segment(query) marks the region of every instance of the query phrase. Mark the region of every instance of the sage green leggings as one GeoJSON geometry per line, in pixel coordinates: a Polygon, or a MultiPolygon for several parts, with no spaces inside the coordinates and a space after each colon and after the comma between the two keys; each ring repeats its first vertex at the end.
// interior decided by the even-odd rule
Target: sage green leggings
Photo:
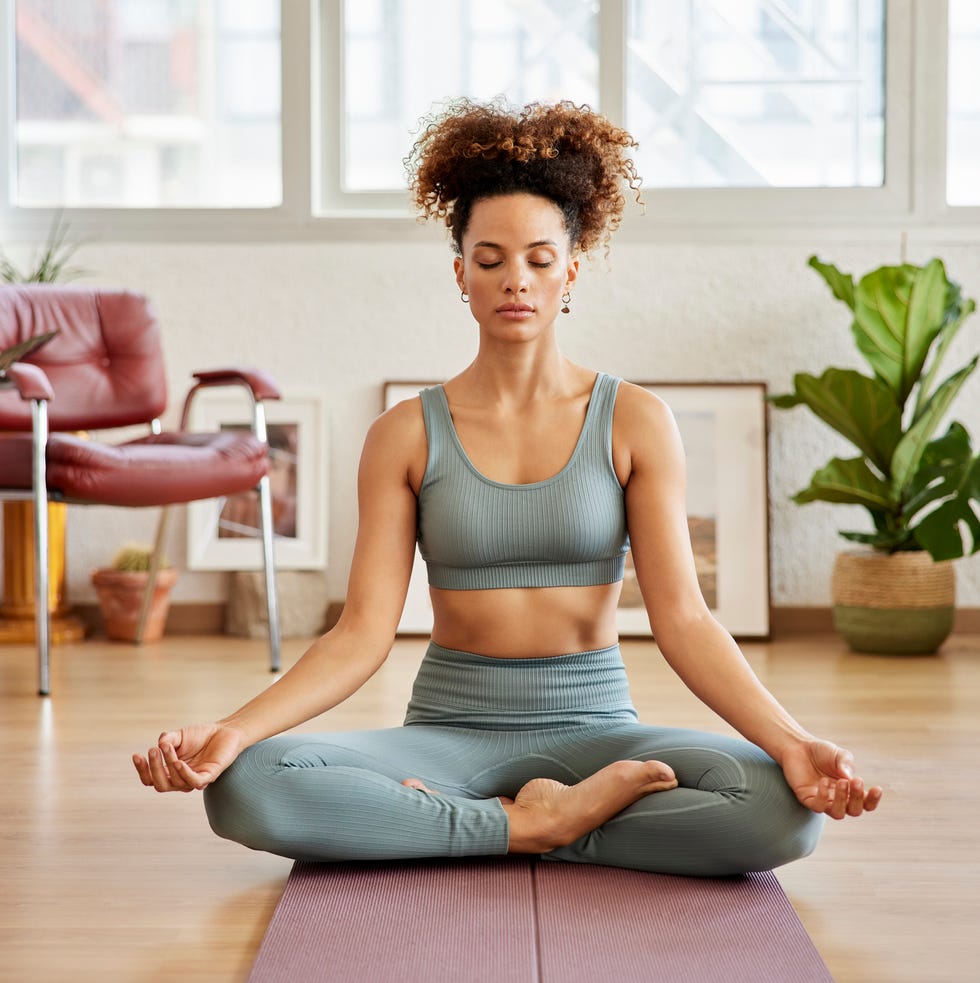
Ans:
{"type": "Polygon", "coordinates": [[[725,736],[638,724],[618,647],[547,658],[497,659],[446,649],[432,643],[418,672],[404,726],[381,730],[276,736],[247,749],[205,793],[207,816],[216,834],[256,849],[295,859],[326,861],[375,860],[506,854],[509,836],[507,816],[496,795],[513,796],[531,779],[543,777],[573,785],[617,759],[660,760],[672,766],[680,785],[675,789],[648,795],[574,843],[544,855],[544,859],[610,865],[672,874],[715,876],[770,869],[809,854],[815,847],[824,820],[798,803],[775,762],[755,745],[725,736]],[[405,777],[419,778],[440,796],[401,785],[405,777]]]}

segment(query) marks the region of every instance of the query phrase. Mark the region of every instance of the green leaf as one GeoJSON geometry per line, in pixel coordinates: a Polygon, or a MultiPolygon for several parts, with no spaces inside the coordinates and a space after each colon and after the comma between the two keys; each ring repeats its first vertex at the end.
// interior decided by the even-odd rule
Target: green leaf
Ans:
{"type": "Polygon", "coordinates": [[[961,528],[962,523],[972,538],[971,554],[980,550],[980,521],[973,503],[980,505],[980,454],[974,456],[968,433],[959,422],[954,422],[944,436],[929,444],[922,456],[920,467],[909,486],[914,495],[906,505],[905,515],[910,518],[927,506],[939,500],[941,504],[925,516],[912,530],[917,542],[936,560],[955,559],[966,554],[961,528]]]}
{"type": "Polygon", "coordinates": [[[953,421],[945,434],[929,443],[922,454],[919,466],[909,483],[902,513],[906,520],[910,520],[920,511],[933,502],[949,496],[958,488],[971,465],[973,454],[969,435],[961,423],[953,421]]]}
{"type": "Polygon", "coordinates": [[[960,286],[951,280],[948,287],[944,325],[940,332],[936,349],[927,372],[920,382],[916,400],[914,419],[918,419],[931,393],[933,383],[946,352],[965,320],[975,311],[976,305],[972,297],[962,301],[960,286]]]}
{"type": "Polygon", "coordinates": [[[805,403],[817,416],[853,443],[884,475],[890,475],[892,456],[901,437],[901,415],[890,391],[880,380],[863,375],[857,371],[829,368],[819,378],[803,373],[797,374],[794,379],[797,400],[805,403]]]}
{"type": "Polygon", "coordinates": [[[789,409],[803,404],[803,400],[798,397],[795,393],[791,393],[765,397],[766,401],[781,409],[789,409]]]}
{"type": "Polygon", "coordinates": [[[900,497],[904,494],[914,474],[918,469],[922,455],[934,432],[946,414],[966,380],[976,368],[980,356],[975,356],[969,364],[943,382],[925,406],[920,416],[901,439],[894,451],[891,474],[895,496],[900,497]]]}
{"type": "Polygon", "coordinates": [[[835,458],[813,474],[810,486],[793,496],[793,501],[800,505],[815,501],[862,505],[872,510],[897,511],[897,503],[892,499],[889,486],[870,470],[864,458],[845,459],[835,458]]]}
{"type": "Polygon", "coordinates": [[[855,291],[855,315],[853,330],[858,346],[875,372],[893,391],[900,406],[904,405],[919,376],[930,347],[944,324],[948,283],[942,261],[934,259],[921,268],[909,265],[879,268],[862,278],[855,291]]]}
{"type": "Polygon", "coordinates": [[[855,299],[853,277],[849,274],[843,274],[832,264],[820,262],[814,254],[808,259],[808,264],[818,272],[828,284],[836,297],[845,303],[853,310],[855,305],[855,299]]]}

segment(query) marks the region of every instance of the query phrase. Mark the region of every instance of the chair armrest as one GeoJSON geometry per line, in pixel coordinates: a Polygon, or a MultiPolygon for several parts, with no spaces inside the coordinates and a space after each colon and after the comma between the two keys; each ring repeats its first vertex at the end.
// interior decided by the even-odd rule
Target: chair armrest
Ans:
{"type": "Polygon", "coordinates": [[[44,371],[36,365],[22,362],[17,362],[7,368],[4,373],[0,373],[0,379],[4,376],[12,381],[21,398],[26,401],[35,400],[43,400],[48,401],[54,399],[54,393],[50,383],[44,371]]]}
{"type": "Polygon", "coordinates": [[[192,374],[201,387],[236,385],[243,385],[248,388],[255,399],[262,400],[277,400],[281,398],[281,393],[276,383],[269,374],[260,369],[244,367],[232,367],[227,368],[199,371],[192,374]]]}

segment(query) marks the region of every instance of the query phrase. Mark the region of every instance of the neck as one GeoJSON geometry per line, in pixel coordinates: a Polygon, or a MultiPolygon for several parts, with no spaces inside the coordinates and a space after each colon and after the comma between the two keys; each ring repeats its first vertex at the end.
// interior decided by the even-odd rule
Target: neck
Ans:
{"type": "Polygon", "coordinates": [[[551,397],[566,393],[576,368],[561,352],[553,336],[549,340],[540,339],[524,344],[500,344],[492,340],[482,339],[477,357],[461,375],[470,389],[487,401],[519,405],[544,397],[551,397]]]}

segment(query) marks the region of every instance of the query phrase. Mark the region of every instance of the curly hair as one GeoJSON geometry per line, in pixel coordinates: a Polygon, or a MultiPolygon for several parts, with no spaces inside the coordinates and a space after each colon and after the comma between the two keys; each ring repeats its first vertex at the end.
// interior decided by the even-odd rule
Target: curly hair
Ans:
{"type": "Polygon", "coordinates": [[[507,106],[500,98],[484,104],[465,98],[449,102],[439,111],[419,121],[423,131],[404,161],[413,198],[423,217],[442,219],[449,229],[455,251],[458,255],[474,203],[489,197],[522,192],[540,195],[554,202],[562,212],[572,246],[585,252],[607,243],[621,221],[625,203],[624,188],[631,188],[640,202],[640,179],[628,149],[638,146],[631,135],[588,107],[565,101],[553,104],[532,103],[520,109],[507,106]]]}

